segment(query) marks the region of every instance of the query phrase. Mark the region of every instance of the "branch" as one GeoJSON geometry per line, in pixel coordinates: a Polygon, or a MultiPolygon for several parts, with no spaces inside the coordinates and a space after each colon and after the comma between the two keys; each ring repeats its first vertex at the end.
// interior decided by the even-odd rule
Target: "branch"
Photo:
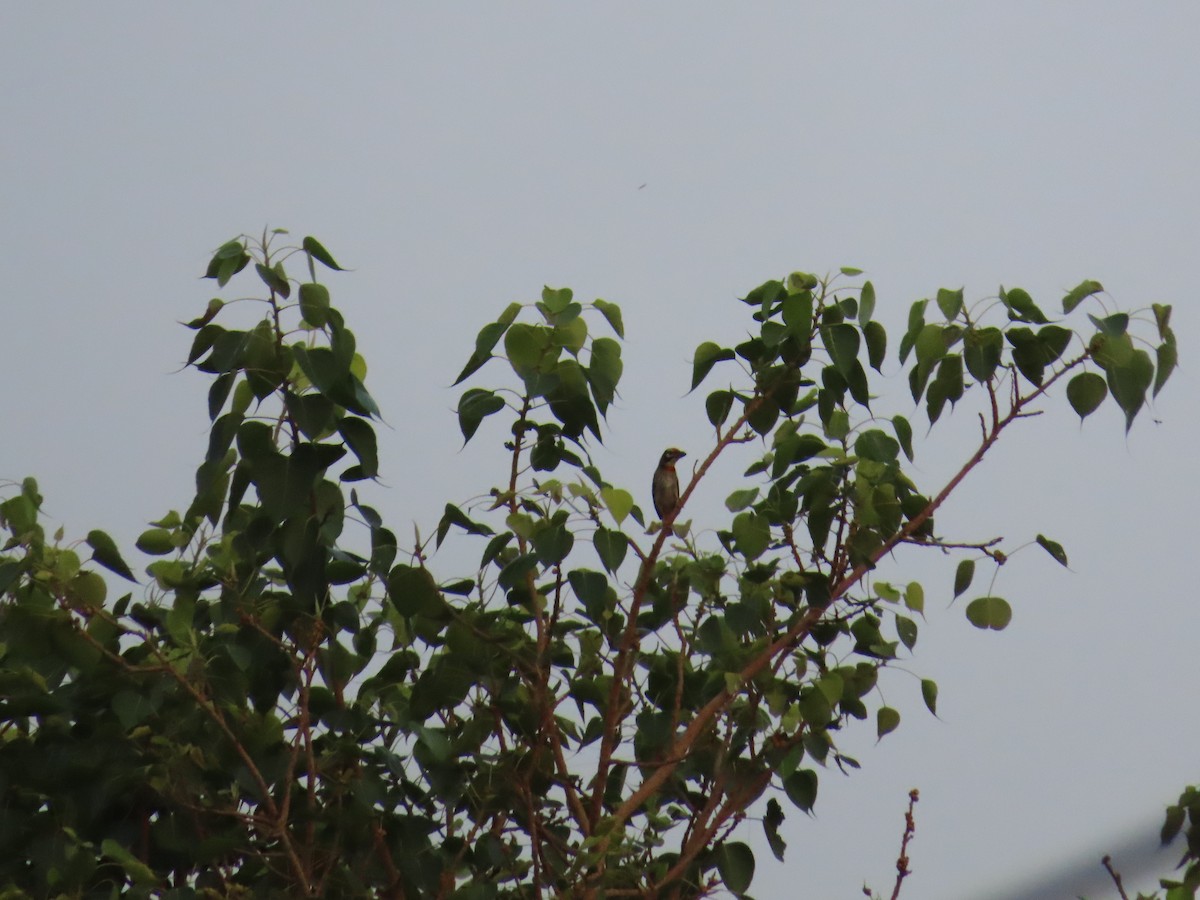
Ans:
{"type": "Polygon", "coordinates": [[[1123,887],[1121,875],[1114,868],[1112,864],[1111,856],[1105,855],[1102,860],[1102,864],[1108,872],[1114,883],[1122,900],[1129,900],[1128,896],[1123,887]]]}
{"type": "Polygon", "coordinates": [[[763,401],[761,394],[745,406],[739,419],[732,425],[700,464],[682,493],[674,510],[666,516],[649,552],[643,560],[634,588],[624,632],[613,668],[613,678],[606,709],[598,764],[592,790],[591,807],[593,821],[597,821],[601,813],[605,785],[613,754],[620,740],[620,724],[624,717],[620,700],[622,691],[636,658],[639,642],[637,627],[638,616],[653,574],[655,564],[666,540],[672,533],[671,526],[698,484],[721,452],[732,443],[739,442],[737,434],[746,424],[749,417],[763,401]]]}
{"type": "Polygon", "coordinates": [[[905,829],[899,855],[896,862],[897,874],[895,885],[890,900],[898,900],[903,880],[910,874],[909,861],[907,854],[907,847],[915,831],[915,822],[912,810],[919,799],[919,791],[914,788],[909,793],[909,803],[905,818],[905,829]]]}

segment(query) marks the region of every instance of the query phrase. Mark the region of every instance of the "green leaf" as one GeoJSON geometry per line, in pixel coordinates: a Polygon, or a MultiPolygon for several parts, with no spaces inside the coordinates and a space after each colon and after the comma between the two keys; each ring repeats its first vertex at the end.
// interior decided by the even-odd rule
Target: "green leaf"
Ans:
{"type": "Polygon", "coordinates": [[[516,323],[509,327],[504,338],[505,353],[515,373],[528,385],[533,384],[536,376],[552,371],[562,348],[552,342],[552,330],[544,326],[536,326],[524,323],[516,323]]]}
{"type": "Polygon", "coordinates": [[[879,708],[876,715],[877,723],[877,740],[889,733],[893,731],[899,726],[901,717],[899,712],[893,708],[884,706],[879,708]]]}
{"type": "Polygon", "coordinates": [[[552,288],[544,285],[541,295],[541,302],[539,306],[543,307],[550,315],[550,319],[566,310],[573,304],[573,291],[569,288],[552,288]]]}
{"type": "Polygon", "coordinates": [[[845,680],[835,672],[829,672],[822,676],[816,683],[816,687],[825,698],[830,707],[841,700],[845,687],[845,680]]]}
{"type": "Polygon", "coordinates": [[[588,610],[599,610],[604,604],[607,598],[608,588],[607,578],[601,573],[584,569],[574,569],[567,574],[568,581],[576,595],[588,610]]]}
{"type": "Polygon", "coordinates": [[[556,385],[545,394],[552,413],[562,426],[563,434],[574,440],[581,438],[585,429],[590,430],[595,437],[600,438],[600,428],[584,370],[576,359],[566,359],[557,365],[554,371],[556,385]]]}
{"type": "Polygon", "coordinates": [[[784,788],[790,801],[806,813],[811,813],[817,796],[818,788],[818,777],[815,771],[808,769],[799,769],[784,779],[784,788]]]}
{"type": "Polygon", "coordinates": [[[912,650],[917,640],[919,631],[916,622],[909,618],[904,616],[897,615],[895,618],[897,633],[901,641],[907,649],[912,650]]]}
{"type": "Polygon", "coordinates": [[[772,797],[768,800],[765,814],[763,818],[763,825],[765,836],[774,856],[778,861],[783,862],[787,844],[779,834],[779,826],[783,824],[785,819],[781,806],[776,798],[772,797]]]}
{"type": "Polygon", "coordinates": [[[879,429],[870,429],[859,434],[854,443],[854,453],[861,458],[883,463],[888,463],[897,459],[900,451],[900,443],[879,429]]]}
{"type": "Polygon", "coordinates": [[[532,545],[539,562],[546,567],[561,564],[573,549],[574,541],[574,534],[562,524],[547,524],[535,533],[532,541],[532,545]]]}
{"type": "Polygon", "coordinates": [[[1107,371],[1112,368],[1129,364],[1134,351],[1133,341],[1130,335],[1126,334],[1111,336],[1098,332],[1089,344],[1089,348],[1096,363],[1107,371]]]}
{"type": "Polygon", "coordinates": [[[82,606],[93,608],[99,608],[103,606],[107,591],[107,586],[102,576],[95,572],[89,571],[81,571],[71,579],[70,588],[82,606]]]}
{"type": "Polygon", "coordinates": [[[615,573],[625,558],[628,548],[628,539],[623,532],[601,527],[597,529],[593,537],[593,543],[600,559],[606,570],[615,573]]]}
{"type": "Polygon", "coordinates": [[[919,401],[929,377],[932,373],[936,363],[945,356],[947,348],[945,337],[946,329],[942,326],[927,323],[917,336],[915,346],[918,365],[914,371],[915,379],[911,386],[914,401],[919,401]]]}
{"type": "Polygon", "coordinates": [[[260,263],[256,263],[256,270],[263,282],[274,292],[286,298],[290,296],[291,287],[280,264],[275,267],[268,267],[260,263]]]}
{"type": "Polygon", "coordinates": [[[597,406],[603,414],[616,397],[616,389],[623,372],[620,344],[611,338],[597,338],[592,342],[589,363],[585,371],[586,377],[597,406]]]}
{"type": "Polygon", "coordinates": [[[171,531],[163,528],[152,528],[142,533],[135,542],[136,548],[149,555],[164,555],[172,552],[177,549],[171,531]]]}
{"type": "Polygon", "coordinates": [[[492,391],[476,388],[470,388],[464,393],[458,406],[458,416],[460,427],[464,437],[464,445],[472,438],[484,418],[502,410],[505,405],[503,399],[492,391]]]}
{"type": "Polygon", "coordinates": [[[863,334],[867,348],[869,365],[877,371],[881,371],[881,367],[886,357],[887,337],[884,327],[879,323],[872,320],[863,324],[863,334]]]}
{"type": "Polygon", "coordinates": [[[186,323],[186,327],[193,330],[197,330],[211,322],[224,306],[224,301],[219,298],[212,298],[208,303],[204,314],[186,323]]]}
{"type": "Polygon", "coordinates": [[[866,326],[872,319],[876,304],[876,297],[875,290],[872,283],[869,280],[864,282],[860,292],[858,314],[858,320],[861,326],[866,326]]]}
{"type": "Polygon", "coordinates": [[[755,871],[755,859],[751,848],[743,842],[727,842],[720,845],[717,855],[717,865],[719,873],[726,887],[734,894],[740,896],[750,887],[755,871]]]}
{"type": "Polygon", "coordinates": [[[499,533],[489,541],[481,557],[480,568],[485,568],[500,559],[508,544],[512,542],[513,536],[512,532],[499,533]]]}
{"type": "Polygon", "coordinates": [[[101,854],[106,857],[115,861],[135,883],[144,886],[156,885],[159,880],[154,871],[142,862],[131,852],[112,838],[105,838],[101,844],[101,854]]]}
{"type": "MultiPolygon", "coordinates": [[[[319,393],[308,393],[300,395],[288,391],[285,400],[285,405],[288,413],[305,436],[312,440],[316,440],[329,433],[335,426],[337,420],[336,405],[330,399],[319,393]]],[[[233,417],[239,421],[241,417],[233,417]]]]}
{"type": "Polygon", "coordinates": [[[731,512],[738,512],[745,509],[754,503],[757,498],[759,492],[759,488],[755,487],[746,489],[737,490],[730,494],[725,503],[727,509],[731,512]]]}
{"type": "Polygon", "coordinates": [[[960,561],[956,569],[953,591],[955,599],[966,591],[972,582],[975,571],[975,561],[971,559],[965,559],[960,561]]]}
{"type": "Polygon", "coordinates": [[[137,584],[137,580],[121,556],[115,543],[111,537],[101,530],[92,530],[87,535],[86,542],[93,550],[92,560],[124,578],[137,584]]]}
{"type": "Polygon", "coordinates": [[[803,343],[807,343],[811,337],[813,321],[813,299],[811,293],[805,291],[801,293],[788,295],[782,302],[782,318],[789,332],[794,335],[803,343]]]}
{"type": "Polygon", "coordinates": [[[1146,351],[1136,348],[1124,364],[1111,366],[1107,369],[1108,385],[1113,397],[1126,416],[1126,432],[1130,429],[1137,414],[1145,404],[1146,394],[1153,381],[1154,375],[1154,365],[1146,351]]]}
{"type": "Polygon", "coordinates": [[[1073,330],[1054,324],[1047,324],[1038,330],[1037,335],[1044,349],[1048,362],[1058,359],[1070,343],[1075,334],[1073,330]]]}
{"type": "Polygon", "coordinates": [[[214,379],[208,391],[207,402],[210,421],[214,420],[220,415],[234,383],[236,372],[224,372],[214,379]]]}
{"type": "Polygon", "coordinates": [[[1001,360],[1004,343],[1004,333],[998,328],[991,327],[987,328],[968,328],[964,334],[964,360],[968,371],[977,382],[984,383],[992,377],[1001,360]]]}
{"type": "Polygon", "coordinates": [[[1187,811],[1183,805],[1174,804],[1167,807],[1165,818],[1160,834],[1161,843],[1167,844],[1174,840],[1180,832],[1187,818],[1187,811]]]}
{"type": "Polygon", "coordinates": [[[703,342],[698,346],[694,356],[692,384],[690,390],[694,390],[704,379],[715,364],[720,361],[731,360],[735,358],[734,352],[727,348],[723,348],[712,342],[703,342]]]}
{"type": "Polygon", "coordinates": [[[1157,366],[1156,364],[1153,394],[1156,397],[1177,365],[1177,349],[1172,336],[1172,340],[1160,344],[1156,350],[1157,366]]]}
{"type": "MultiPolygon", "coordinates": [[[[577,316],[566,320],[561,317],[557,319],[553,329],[554,338],[557,344],[567,350],[572,355],[576,357],[586,343],[587,333],[587,326],[585,320],[577,316]]],[[[579,308],[579,304],[572,304],[564,316],[579,308]]],[[[612,341],[611,337],[605,339],[612,341]]]]}
{"type": "Polygon", "coordinates": [[[389,598],[395,608],[401,615],[410,617],[415,615],[434,617],[442,614],[445,604],[433,576],[425,569],[401,564],[395,566],[388,576],[387,587],[389,598]]]}
{"type": "MultiPolygon", "coordinates": [[[[457,526],[469,534],[480,536],[490,536],[494,534],[494,530],[484,524],[473,521],[463,513],[459,507],[448,503],[445,507],[443,516],[439,522],[437,532],[436,545],[440,547],[451,526],[457,526]]],[[[486,566],[489,560],[485,560],[480,566],[486,566]]],[[[506,534],[500,537],[508,537],[506,534]]]]}
{"type": "Polygon", "coordinates": [[[1151,305],[1160,339],[1165,342],[1174,343],[1174,335],[1170,325],[1170,321],[1172,310],[1172,306],[1168,304],[1163,304],[1153,303],[1151,305]]]}
{"type": "Polygon", "coordinates": [[[949,401],[952,406],[961,399],[964,392],[963,363],[962,357],[957,354],[952,354],[945,357],[939,362],[937,373],[930,391],[930,419],[932,423],[937,417],[932,410],[934,391],[932,387],[936,387],[936,396],[940,402],[949,401]]]}
{"type": "Polygon", "coordinates": [[[1101,318],[1089,314],[1089,318],[1099,331],[1109,337],[1118,337],[1126,334],[1130,318],[1128,314],[1118,313],[1101,318]]]}
{"type": "Polygon", "coordinates": [[[938,687],[935,681],[928,679],[922,679],[921,684],[921,690],[923,699],[929,711],[936,716],[936,708],[938,693],[938,687]]]}
{"type": "Polygon", "coordinates": [[[327,267],[334,270],[343,271],[342,267],[338,265],[330,254],[316,238],[307,235],[302,242],[302,248],[309,256],[317,260],[327,267]]]}
{"type": "Polygon", "coordinates": [[[1012,361],[1022,375],[1032,383],[1039,386],[1043,383],[1046,364],[1045,351],[1031,329],[1021,327],[1009,329],[1006,336],[1012,347],[1012,361]]]}
{"type": "Polygon", "coordinates": [[[770,526],[768,521],[765,517],[753,512],[744,512],[735,516],[731,528],[733,534],[735,550],[749,561],[756,559],[766,550],[770,543],[770,526]]]}
{"type": "Polygon", "coordinates": [[[838,324],[821,328],[822,340],[834,366],[842,376],[848,379],[856,361],[861,339],[858,331],[854,326],[847,324],[838,324]]]}
{"type": "Polygon", "coordinates": [[[825,430],[826,436],[834,440],[840,440],[848,436],[850,429],[849,415],[844,409],[836,409],[831,412],[828,420],[825,424],[825,430]]]}
{"type": "Polygon", "coordinates": [[[967,606],[966,615],[971,624],[981,629],[1002,630],[1008,625],[1012,617],[1012,610],[1008,602],[1001,598],[988,596],[975,599],[967,606]]]}
{"type": "Polygon", "coordinates": [[[899,350],[899,360],[903,364],[914,347],[917,338],[924,326],[924,311],[929,300],[925,299],[914,302],[910,308],[908,320],[908,328],[900,343],[899,350]]]}
{"type": "Polygon", "coordinates": [[[1062,304],[1064,314],[1070,313],[1086,298],[1102,291],[1103,287],[1100,282],[1092,280],[1085,280],[1075,287],[1064,296],[1062,304]]]}
{"type": "Polygon", "coordinates": [[[616,522],[620,524],[631,512],[633,505],[633,497],[628,491],[611,487],[603,487],[600,492],[601,499],[616,522]]]}
{"type": "Polygon", "coordinates": [[[213,256],[203,277],[216,279],[219,286],[224,287],[235,274],[243,269],[251,260],[250,256],[245,252],[245,246],[241,239],[235,239],[221,246],[213,256]]]}
{"type": "Polygon", "coordinates": [[[1010,319],[1037,324],[1046,324],[1048,320],[1043,313],[1036,305],[1029,294],[1021,288],[1015,288],[1006,291],[1001,288],[1000,299],[1008,309],[1010,319]]]}
{"type": "Polygon", "coordinates": [[[327,347],[307,347],[301,343],[291,345],[291,350],[297,363],[310,383],[323,395],[350,411],[363,416],[378,416],[379,410],[361,382],[351,371],[352,356],[345,358],[327,347]]]}
{"type": "Polygon", "coordinates": [[[918,613],[923,613],[924,609],[924,593],[922,585],[918,582],[914,581],[908,584],[905,590],[904,597],[904,602],[907,608],[918,613]]]}
{"type": "Polygon", "coordinates": [[[897,415],[892,418],[892,426],[901,447],[904,452],[907,459],[912,463],[914,456],[912,441],[913,435],[911,425],[905,417],[897,415]]]}
{"type": "Polygon", "coordinates": [[[340,480],[347,481],[378,477],[378,462],[377,439],[374,430],[366,419],[349,415],[339,421],[338,429],[346,443],[358,459],[359,464],[343,473],[340,480]]]}
{"type": "Polygon", "coordinates": [[[622,314],[618,305],[601,299],[597,299],[593,301],[593,306],[599,310],[615,333],[621,338],[624,339],[624,331],[622,314]]]}
{"type": "Polygon", "coordinates": [[[1080,417],[1081,421],[1097,409],[1108,395],[1108,389],[1104,377],[1094,372],[1081,372],[1073,377],[1067,384],[1066,395],[1071,406],[1080,417]]]}
{"type": "Polygon", "coordinates": [[[937,296],[937,304],[948,322],[954,320],[962,310],[963,304],[963,288],[953,291],[943,288],[939,288],[937,296]]]}
{"type": "Polygon", "coordinates": [[[455,381],[454,386],[460,383],[484,365],[492,356],[492,351],[499,340],[505,333],[520,310],[520,304],[513,303],[509,306],[498,320],[484,326],[477,335],[475,349],[455,381]]]}
{"type": "Polygon", "coordinates": [[[330,294],[327,288],[321,284],[313,282],[301,284],[299,290],[299,306],[301,314],[305,321],[318,328],[322,327],[327,323],[330,306],[330,294]]]}
{"type": "Polygon", "coordinates": [[[730,411],[735,394],[731,391],[723,390],[711,392],[706,399],[706,410],[709,421],[715,428],[719,428],[726,420],[730,411]]]}
{"type": "Polygon", "coordinates": [[[1063,566],[1069,568],[1067,556],[1062,545],[1048,538],[1039,533],[1036,538],[1037,543],[1059,563],[1063,566]]]}

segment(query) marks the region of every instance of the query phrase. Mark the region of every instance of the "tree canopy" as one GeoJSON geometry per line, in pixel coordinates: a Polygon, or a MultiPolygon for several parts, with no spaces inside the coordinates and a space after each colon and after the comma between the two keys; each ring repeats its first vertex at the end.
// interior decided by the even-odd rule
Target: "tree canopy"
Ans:
{"type": "MultiPolygon", "coordinates": [[[[771,853],[783,860],[785,811],[812,811],[824,770],[858,766],[838,745],[847,728],[870,728],[881,738],[899,726],[902,712],[879,699],[879,672],[915,650],[927,592],[919,581],[875,577],[884,557],[935,550],[953,559],[953,592],[976,627],[1002,631],[1015,612],[976,572],[1006,562],[1005,544],[941,533],[935,515],[995,445],[1060,390],[1080,419],[1113,402],[1129,428],[1177,364],[1169,305],[1122,313],[1097,281],[1082,281],[1050,314],[1020,287],[974,301],[949,288],[912,304],[904,332],[891,338],[876,316],[876,288],[854,268],[821,277],[799,271],[756,287],[743,297],[750,337],[702,342],[694,354],[691,388],[711,387],[704,404],[713,439],[680,466],[681,500],[664,522],[652,521],[637,501],[647,490],[608,482],[589,449],[603,434],[621,383],[624,324],[619,305],[547,287],[534,303],[510,303],[465,346],[456,417],[464,440],[496,440],[494,486],[483,499],[449,498],[442,516],[406,546],[370,501],[382,469],[374,426],[380,415],[354,335],[319,278],[341,267],[314,237],[289,247],[280,231],[223,243],[205,273],[219,285],[258,283],[257,305],[211,301],[195,320],[187,364],[209,377],[209,432],[187,508],[163,513],[135,543],[152,560],[137,574],[109,535],[94,529],[81,541],[45,533],[37,481],[11,482],[0,507],[0,881],[6,896],[329,897],[698,897],[721,889],[748,897],[756,865],[746,829],[760,828],[771,853]],[[882,366],[898,363],[930,429],[948,414],[978,416],[979,441],[946,484],[918,484],[914,422],[884,411],[882,366]],[[719,521],[693,522],[687,503],[719,457],[741,444],[755,451],[719,521]],[[451,542],[478,562],[465,571],[445,571],[435,556],[451,542]],[[100,568],[138,586],[118,597],[100,568]]],[[[1186,793],[1166,823],[1172,837],[1200,805],[1186,793]]],[[[1064,566],[1065,548],[1036,531],[1028,536],[1064,566]]],[[[920,680],[920,703],[936,712],[938,684],[920,680]]],[[[1189,886],[1197,882],[1197,834],[1189,830],[1189,886]]]]}

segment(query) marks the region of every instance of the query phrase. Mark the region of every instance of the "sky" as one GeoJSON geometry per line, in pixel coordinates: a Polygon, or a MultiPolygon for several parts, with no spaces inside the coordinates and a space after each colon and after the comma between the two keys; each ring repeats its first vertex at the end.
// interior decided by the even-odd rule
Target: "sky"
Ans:
{"type": "MultiPolygon", "coordinates": [[[[702,340],[736,343],[749,325],[737,296],[791,271],[863,267],[878,290],[878,318],[898,330],[912,301],[962,286],[970,302],[1021,285],[1049,311],[1081,279],[1098,279],[1121,308],[1172,302],[1183,364],[1128,436],[1112,406],[1083,424],[1058,400],[1002,443],[938,517],[939,530],[1021,546],[1041,531],[1066,546],[1069,572],[1035,546],[1015,554],[994,585],[1015,607],[1014,623],[1001,634],[976,631],[950,602],[953,561],[914,554],[896,559],[897,579],[925,581],[929,607],[915,655],[886,686],[905,721],[877,746],[870,728],[845,740],[863,771],[823,776],[815,817],[789,814],[787,862],[775,863],[757,833],[756,898],[861,896],[862,883],[890,896],[909,788],[921,789],[904,898],[1116,896],[1098,863],[1105,853],[1136,858],[1195,769],[1198,606],[1188,565],[1196,531],[1195,310],[1190,275],[1200,236],[1199,8],[1190,3],[614,4],[108,4],[0,6],[0,264],[4,280],[0,480],[37,476],[49,517],[78,537],[99,526],[129,546],[148,521],[187,504],[207,434],[204,375],[181,369],[191,337],[178,323],[199,314],[216,286],[199,278],[213,249],[233,236],[271,226],[317,236],[350,272],[325,279],[369,363],[368,385],[382,408],[382,483],[371,499],[402,535],[412,522],[429,532],[446,501],[482,494],[498,478],[495,429],[461,450],[452,385],[482,326],[513,301],[532,302],[546,283],[621,304],[627,332],[624,386],[596,458],[609,480],[640,491],[665,445],[703,454],[712,442],[700,392],[688,396],[692,352],[702,340]],[[939,719],[923,710],[916,676],[939,681],[939,719]]],[[[917,445],[916,477],[936,487],[972,452],[976,426],[966,407],[917,445]]],[[[718,520],[741,466],[722,462],[695,497],[695,521],[718,520]]],[[[902,375],[887,382],[888,401],[917,421],[902,375]]],[[[1126,877],[1130,891],[1155,882],[1126,877]]]]}

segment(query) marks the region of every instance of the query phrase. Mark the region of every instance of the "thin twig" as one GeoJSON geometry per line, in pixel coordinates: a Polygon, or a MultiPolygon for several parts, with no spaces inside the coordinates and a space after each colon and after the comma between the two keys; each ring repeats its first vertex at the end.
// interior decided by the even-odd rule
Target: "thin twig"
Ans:
{"type": "Polygon", "coordinates": [[[919,790],[914,788],[909,793],[909,804],[905,816],[905,829],[899,855],[896,862],[897,874],[891,900],[898,900],[904,878],[910,874],[909,859],[907,852],[908,845],[915,832],[915,822],[912,810],[919,799],[919,790]]]}
{"type": "Polygon", "coordinates": [[[1112,864],[1111,856],[1105,855],[1102,860],[1102,864],[1109,874],[1116,886],[1122,900],[1129,900],[1128,896],[1123,887],[1121,876],[1114,868],[1112,864]]]}

